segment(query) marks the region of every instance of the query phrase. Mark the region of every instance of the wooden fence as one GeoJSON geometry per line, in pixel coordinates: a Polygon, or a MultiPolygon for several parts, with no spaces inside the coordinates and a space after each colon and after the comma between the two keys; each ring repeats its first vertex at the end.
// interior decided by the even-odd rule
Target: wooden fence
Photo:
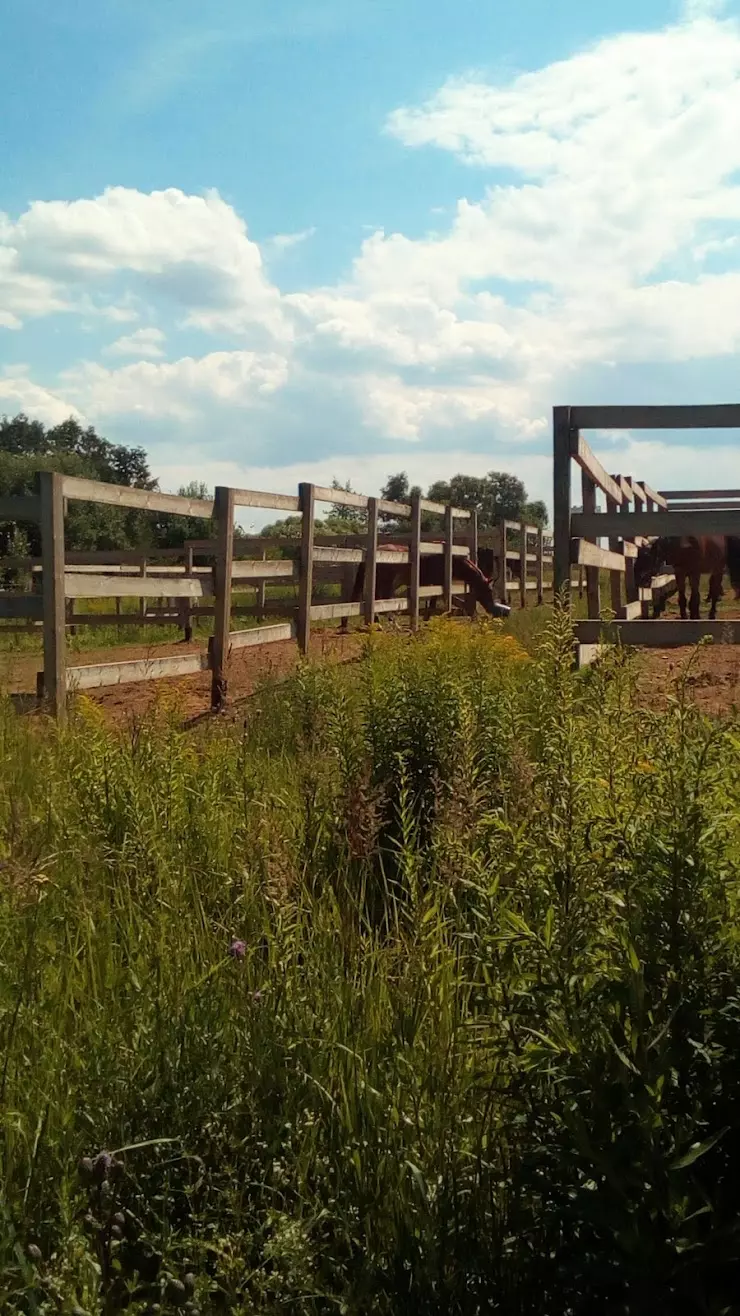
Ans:
{"type": "Polygon", "coordinates": [[[554,483],[554,527],[553,588],[570,593],[572,564],[585,569],[589,619],[575,623],[578,662],[585,665],[596,657],[604,640],[639,646],[670,647],[696,643],[705,634],[730,642],[740,642],[740,623],[650,619],[651,606],[676,589],[675,579],[670,574],[654,578],[649,589],[637,590],[633,565],[639,546],[658,536],[740,535],[740,490],[652,490],[646,482],[607,473],[584,439],[583,430],[740,428],[740,405],[709,405],[705,406],[623,406],[555,407],[553,421],[554,483]],[[600,571],[609,572],[612,616],[607,626],[601,614],[600,571]],[[571,478],[573,461],[581,468],[582,511],[573,511],[571,504],[571,478]],[[600,495],[605,503],[605,511],[597,506],[600,495]]]}
{"type": "Polygon", "coordinates": [[[68,691],[211,670],[211,706],[221,709],[226,697],[226,667],[231,650],[296,638],[302,653],[308,652],[312,623],[358,616],[371,623],[376,614],[409,613],[412,629],[419,625],[420,605],[439,598],[448,612],[453,602],[453,558],[461,555],[477,560],[479,546],[490,546],[497,586],[503,595],[516,591],[523,607],[530,591],[543,600],[545,549],[542,531],[526,523],[508,522],[478,539],[477,514],[417,497],[404,504],[303,483],[296,496],[218,487],[212,502],[91,481],[43,471],[39,497],[0,499],[0,521],[38,522],[41,531],[42,559],[6,558],[0,568],[28,571],[33,592],[0,591],[0,618],[11,619],[18,627],[43,629],[43,668],[38,685],[56,716],[63,716],[68,691]],[[64,510],[67,502],[77,500],[214,521],[215,538],[202,541],[184,538],[182,547],[147,551],[64,552],[64,510]],[[77,626],[177,624],[189,640],[194,619],[213,616],[214,628],[208,651],[69,667],[66,660],[66,629],[77,626]],[[235,515],[242,506],[301,514],[301,541],[235,536],[235,515]],[[357,536],[331,537],[315,532],[316,507],[325,502],[364,510],[367,529],[357,536]],[[376,569],[384,562],[409,564],[409,585],[404,597],[376,599],[376,569]],[[313,590],[318,577],[336,571],[344,574],[342,600],[316,603],[313,590]],[[420,585],[420,560],[426,553],[443,555],[443,585],[420,585]],[[291,619],[245,630],[231,630],[233,616],[264,618],[271,613],[291,619]],[[269,583],[291,583],[297,588],[297,605],[265,597],[269,583]],[[74,612],[76,600],[115,599],[116,613],[74,612]],[[347,598],[359,563],[365,562],[365,590],[361,603],[347,598]],[[422,513],[439,516],[445,528],[435,536],[421,531],[422,513]],[[245,585],[258,591],[254,606],[234,603],[233,594],[245,585]],[[384,512],[409,531],[380,534],[379,518],[384,512]],[[121,599],[139,599],[138,613],[121,612],[121,599]],[[293,557],[267,558],[272,547],[293,549],[293,557]],[[385,545],[389,537],[401,549],[391,552],[385,545]],[[518,568],[518,580],[507,578],[518,568]],[[518,548],[510,540],[517,533],[518,548]]]}

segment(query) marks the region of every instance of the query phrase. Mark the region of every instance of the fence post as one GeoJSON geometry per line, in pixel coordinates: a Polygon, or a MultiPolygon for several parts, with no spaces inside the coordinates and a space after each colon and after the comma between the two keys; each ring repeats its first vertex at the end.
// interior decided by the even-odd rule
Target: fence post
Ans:
{"type": "MultiPolygon", "coordinates": [[[[191,610],[192,604],[190,598],[185,598],[180,601],[181,627],[183,631],[183,636],[184,642],[189,643],[192,639],[192,623],[191,610]]],[[[186,546],[186,555],[185,574],[186,578],[192,578],[193,574],[193,548],[190,546],[186,546]]]]}
{"type": "Polygon", "coordinates": [[[536,567],[537,587],[537,604],[542,605],[544,601],[544,530],[541,524],[538,528],[536,553],[537,557],[536,567]]]}
{"type": "MultiPolygon", "coordinates": [[[[610,572],[610,584],[611,608],[617,618],[621,616],[622,602],[622,587],[621,572],[610,572]]],[[[609,550],[618,553],[623,552],[622,542],[617,538],[609,538],[609,550]]],[[[606,494],[606,508],[608,513],[618,511],[618,503],[606,494]]]]}
{"type": "Polygon", "coordinates": [[[234,489],[218,485],[214,492],[214,517],[216,524],[216,553],[214,573],[215,585],[215,610],[213,640],[211,648],[212,679],[211,686],[211,706],[213,711],[222,710],[226,702],[227,686],[226,672],[229,653],[229,637],[231,621],[231,603],[234,525],[234,489]]]}
{"type": "MultiPolygon", "coordinates": [[[[634,558],[625,556],[625,595],[627,603],[636,602],[639,598],[639,590],[636,584],[634,558]]],[[[626,496],[619,510],[623,513],[629,513],[631,509],[630,506],[630,500],[626,496]]],[[[623,541],[630,543],[634,543],[634,538],[623,541]]],[[[638,500],[632,500],[636,509],[638,500]]]]}
{"type": "Polygon", "coordinates": [[[59,721],[63,721],[66,714],[65,588],[65,570],[63,476],[60,472],[40,472],[41,527],[43,583],[43,625],[44,691],[52,713],[59,721]]]}
{"type": "Polygon", "coordinates": [[[372,626],[375,619],[375,601],[377,561],[378,501],[377,497],[369,497],[368,502],[368,513],[367,536],[365,559],[364,598],[364,621],[367,626],[372,626]]]}
{"type": "Polygon", "coordinates": [[[500,543],[499,544],[499,559],[502,584],[502,598],[503,602],[508,603],[507,576],[508,566],[507,554],[508,550],[508,535],[505,517],[501,524],[499,532],[500,543]]]}
{"type": "Polygon", "coordinates": [[[310,636],[310,613],[313,590],[313,565],[315,498],[314,485],[309,483],[299,483],[299,498],[302,516],[298,618],[298,642],[301,653],[306,656],[309,650],[310,636]]]}
{"type": "Polygon", "coordinates": [[[478,566],[479,544],[478,509],[474,508],[471,512],[470,521],[470,536],[469,540],[470,546],[470,557],[472,562],[478,566]]]}
{"type": "Polygon", "coordinates": [[[562,406],[554,408],[553,417],[554,456],[553,471],[554,544],[553,557],[553,581],[554,597],[556,602],[561,591],[565,591],[565,595],[568,605],[570,600],[571,483],[571,408],[562,406]]]}
{"type": "Polygon", "coordinates": [[[453,555],[452,551],[454,535],[453,512],[452,504],[448,504],[445,509],[444,526],[444,562],[443,585],[443,607],[448,614],[452,609],[453,555]]]}
{"type": "MultiPolygon", "coordinates": [[[[588,617],[592,619],[598,619],[601,611],[600,594],[600,576],[598,567],[586,567],[586,585],[588,617]]],[[[582,473],[582,503],[584,513],[593,513],[597,512],[596,497],[596,484],[584,469],[582,473]]]]}
{"type": "Polygon", "coordinates": [[[410,623],[412,631],[417,631],[419,626],[420,549],[421,541],[421,497],[420,493],[413,493],[411,500],[411,533],[409,547],[409,563],[410,567],[409,584],[409,597],[410,623]]]}
{"type": "MultiPolygon", "coordinates": [[[[258,613],[260,620],[264,620],[266,600],[266,587],[267,583],[264,578],[259,582],[257,592],[257,603],[258,613]]],[[[262,562],[266,561],[267,555],[267,549],[262,549],[262,562]]]]}
{"type": "Polygon", "coordinates": [[[523,519],[520,524],[520,607],[525,609],[526,605],[527,571],[527,545],[528,541],[527,532],[527,524],[523,519]]]}

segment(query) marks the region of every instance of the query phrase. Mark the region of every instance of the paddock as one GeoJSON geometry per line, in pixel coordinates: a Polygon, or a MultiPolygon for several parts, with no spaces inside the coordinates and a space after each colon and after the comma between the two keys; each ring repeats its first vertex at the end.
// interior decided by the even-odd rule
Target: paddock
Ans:
{"type": "Polygon", "coordinates": [[[740,643],[740,619],[682,620],[651,618],[652,606],[676,591],[676,580],[670,576],[653,577],[650,587],[639,591],[635,582],[634,563],[639,547],[656,537],[740,535],[740,489],[683,490],[654,490],[643,480],[608,473],[584,438],[584,431],[740,428],[740,404],[695,406],[621,406],[555,407],[553,415],[554,543],[553,586],[570,600],[572,565],[586,569],[587,619],[574,622],[578,666],[590,664],[607,644],[617,642],[628,646],[667,649],[691,645],[706,637],[732,644],[740,643]],[[580,468],[582,509],[572,508],[572,464],[580,468]],[[607,616],[602,608],[600,572],[609,573],[610,605],[607,616]]]}
{"type": "Polygon", "coordinates": [[[494,590],[522,607],[544,601],[547,547],[543,530],[524,521],[508,521],[479,537],[477,513],[417,497],[405,504],[302,482],[296,495],[219,487],[210,501],[102,483],[51,472],[41,472],[38,497],[0,498],[0,522],[35,523],[40,527],[41,558],[0,558],[0,574],[25,578],[26,587],[0,590],[1,631],[39,631],[43,637],[43,667],[37,674],[37,695],[57,718],[63,718],[69,692],[210,673],[210,708],[221,709],[227,698],[228,664],[241,649],[260,650],[269,666],[269,646],[291,642],[303,656],[310,652],[312,632],[322,633],[328,623],[351,617],[370,625],[377,615],[402,618],[416,630],[423,610],[438,603],[449,613],[467,587],[452,579],[455,556],[477,558],[479,547],[489,547],[494,561],[494,590]],[[83,553],[65,550],[64,511],[74,500],[183,517],[183,542],[175,548],[83,553]],[[183,647],[161,644],[114,661],[70,663],[66,635],[105,626],[120,630],[167,626],[180,630],[183,647]],[[300,515],[300,538],[235,535],[235,517],[245,507],[300,515]],[[317,533],[317,510],[327,504],[361,510],[366,526],[363,533],[343,537],[317,533]],[[376,567],[387,560],[408,565],[408,584],[396,598],[376,599],[376,567]],[[419,564],[427,553],[443,557],[442,585],[421,586],[419,564]],[[214,536],[203,541],[187,537],[187,518],[212,521],[214,536]],[[362,602],[350,602],[351,585],[359,563],[366,565],[366,585],[362,602]],[[213,625],[207,648],[192,645],[194,625],[213,625]],[[109,602],[115,611],[92,610],[99,600],[109,602]],[[441,529],[421,531],[424,518],[441,529]],[[384,534],[384,521],[402,527],[384,534]],[[316,595],[334,590],[331,602],[316,595]],[[238,601],[254,590],[253,602],[238,601]],[[389,553],[388,540],[402,548],[389,553]]]}

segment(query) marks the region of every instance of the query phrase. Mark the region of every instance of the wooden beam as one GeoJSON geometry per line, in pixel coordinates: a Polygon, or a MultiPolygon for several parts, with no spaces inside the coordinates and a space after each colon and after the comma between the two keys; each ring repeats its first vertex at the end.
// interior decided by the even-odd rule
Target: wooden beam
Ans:
{"type": "Polygon", "coordinates": [[[215,490],[214,506],[217,546],[214,576],[215,608],[214,630],[211,651],[211,707],[213,711],[221,711],[226,704],[233,561],[234,517],[235,512],[234,489],[219,485],[215,490]]]}
{"type": "Polygon", "coordinates": [[[740,643],[740,620],[671,620],[616,621],[608,623],[597,621],[578,621],[574,625],[577,638],[583,643],[596,643],[603,639],[613,642],[618,636],[622,644],[631,646],[672,647],[697,644],[700,639],[709,636],[718,642],[740,643]]]}
{"type": "MultiPolygon", "coordinates": [[[[610,583],[611,607],[615,615],[619,616],[622,609],[622,574],[615,572],[610,572],[610,583]]],[[[612,537],[607,541],[610,551],[624,556],[624,542],[616,537],[612,537]]],[[[607,494],[606,501],[607,511],[613,513],[617,511],[618,503],[607,494]]]]}
{"type": "Polygon", "coordinates": [[[445,508],[444,529],[443,592],[443,605],[446,612],[451,611],[452,607],[453,554],[454,538],[453,510],[450,505],[445,508]]]}
{"type": "Polygon", "coordinates": [[[600,489],[617,503],[622,503],[622,493],[612,477],[608,474],[596,457],[583,437],[578,430],[571,430],[570,437],[570,449],[572,458],[577,462],[594,483],[600,489]]]}
{"type": "Polygon", "coordinates": [[[360,602],[345,601],[336,603],[312,605],[310,611],[311,620],[329,620],[362,615],[364,605],[360,602]]]}
{"type": "Polygon", "coordinates": [[[570,407],[555,407],[553,415],[554,449],[553,473],[554,539],[553,570],[553,585],[556,599],[562,590],[569,595],[570,585],[571,498],[571,432],[579,427],[573,423],[570,407]]]}
{"type": "Polygon", "coordinates": [[[142,510],[154,511],[178,515],[210,519],[215,511],[213,502],[111,484],[64,475],[63,496],[70,499],[142,510]]]}
{"type": "Polygon", "coordinates": [[[645,481],[641,481],[642,487],[648,499],[650,500],[660,508],[667,509],[668,505],[665,497],[651,488],[645,481]]]}
{"type": "Polygon", "coordinates": [[[631,477],[627,479],[632,491],[633,499],[636,504],[645,505],[647,502],[647,496],[640,482],[631,477]]]}
{"type": "MultiPolygon", "coordinates": [[[[580,555],[592,546],[584,543],[579,551],[578,562],[586,565],[586,579],[587,611],[589,618],[598,618],[601,612],[599,570],[599,565],[588,565],[586,557],[580,555]]],[[[597,509],[596,498],[596,482],[585,468],[582,472],[582,503],[584,512],[594,513],[597,509]]],[[[597,549],[600,554],[605,550],[597,549]]],[[[620,555],[614,554],[615,559],[620,555]]]]}
{"type": "Polygon", "coordinates": [[[368,503],[368,516],[367,539],[365,559],[364,594],[364,605],[363,612],[365,623],[369,626],[374,624],[375,616],[376,569],[377,565],[378,503],[377,498],[369,498],[368,503]]]}
{"type": "Polygon", "coordinates": [[[272,624],[229,633],[229,645],[232,650],[277,642],[287,641],[295,638],[296,630],[295,624],[290,622],[278,624],[272,624]]]}
{"type": "Polygon", "coordinates": [[[313,587],[315,492],[314,484],[302,483],[298,486],[302,517],[301,552],[300,565],[298,616],[298,631],[297,636],[300,650],[303,655],[307,655],[310,641],[311,606],[313,587]]]}
{"type": "Polygon", "coordinates": [[[145,598],[200,598],[213,596],[214,591],[212,576],[206,578],[181,576],[176,578],[112,576],[90,575],[73,572],[63,574],[63,591],[66,598],[120,598],[124,597],[145,598]]]}
{"type": "Polygon", "coordinates": [[[280,560],[250,561],[232,561],[231,577],[234,582],[245,580],[257,581],[264,580],[294,579],[297,575],[297,564],[289,559],[278,559],[280,560]]]}
{"type": "Polygon", "coordinates": [[[470,520],[469,535],[469,544],[470,560],[477,565],[478,561],[479,542],[478,539],[478,513],[477,509],[473,509],[470,520]]]}
{"type": "Polygon", "coordinates": [[[625,557],[621,554],[612,552],[601,548],[586,540],[573,538],[571,542],[571,563],[595,568],[621,572],[625,572],[625,557]]]}
{"type": "Polygon", "coordinates": [[[31,495],[27,496],[0,496],[0,522],[15,521],[40,522],[42,513],[41,508],[41,499],[37,496],[31,495]]]}
{"type": "Polygon", "coordinates": [[[544,600],[544,532],[542,527],[540,526],[537,533],[536,572],[537,596],[537,602],[538,606],[543,604],[544,600]]]}
{"type": "Polygon", "coordinates": [[[410,565],[409,580],[409,604],[411,629],[417,632],[419,625],[420,571],[421,519],[421,497],[415,493],[412,497],[411,512],[411,540],[409,550],[409,561],[410,565]]]}
{"type": "Polygon", "coordinates": [[[444,595],[444,590],[443,586],[433,585],[419,586],[419,599],[440,598],[444,595]]]}
{"type": "Polygon", "coordinates": [[[297,496],[293,496],[241,489],[233,489],[234,505],[297,512],[299,508],[299,500],[297,496]]]}
{"type": "Polygon", "coordinates": [[[634,620],[642,616],[642,601],[638,600],[626,603],[619,611],[618,616],[621,620],[634,620]]]}
{"type": "Polygon", "coordinates": [[[601,656],[605,646],[600,644],[579,644],[576,648],[576,669],[579,670],[591,665],[601,656]]]}
{"type": "Polygon", "coordinates": [[[42,620],[44,614],[43,597],[37,594],[16,594],[0,592],[0,619],[26,619],[38,621],[42,620]]]}
{"type": "Polygon", "coordinates": [[[78,666],[67,669],[66,690],[80,690],[173,677],[187,676],[209,668],[209,655],[202,651],[194,654],[167,656],[78,666]]]}
{"type": "Polygon", "coordinates": [[[618,536],[630,539],[638,535],[680,537],[686,535],[727,535],[740,536],[740,509],[734,510],[695,512],[680,511],[601,513],[592,514],[574,513],[571,520],[572,535],[576,537],[594,538],[618,536]]]}
{"type": "Polygon", "coordinates": [[[40,476],[41,535],[42,540],[44,689],[52,714],[60,721],[64,720],[66,712],[66,630],[64,551],[64,499],[63,495],[64,477],[59,472],[41,471],[40,476]]]}
{"type": "Polygon", "coordinates": [[[740,501],[736,499],[731,501],[708,500],[702,501],[686,501],[678,503],[674,503],[669,506],[668,510],[672,512],[677,511],[711,511],[740,510],[740,501]]]}
{"type": "Polygon", "coordinates": [[[571,409],[571,424],[574,429],[595,429],[614,430],[637,429],[740,428],[740,404],[713,404],[709,405],[632,405],[575,407],[571,409]]]}
{"type": "Polygon", "coordinates": [[[667,490],[661,491],[661,497],[666,500],[695,499],[715,499],[740,498],[740,489],[728,489],[726,490],[667,490]]]}

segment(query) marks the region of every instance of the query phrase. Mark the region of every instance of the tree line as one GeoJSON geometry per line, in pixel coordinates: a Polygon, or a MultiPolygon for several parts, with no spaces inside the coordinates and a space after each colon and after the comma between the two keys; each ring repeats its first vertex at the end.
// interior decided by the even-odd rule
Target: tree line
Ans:
{"type": "MultiPolygon", "coordinates": [[[[50,428],[21,414],[0,419],[0,496],[25,496],[37,492],[39,471],[53,470],[94,480],[150,490],[159,489],[144,448],[114,444],[72,418],[50,428]]],[[[189,519],[184,533],[183,518],[169,514],[139,511],[76,501],[69,504],[65,528],[66,547],[75,551],[155,549],[180,546],[184,538],[207,539],[214,533],[211,520],[189,519]]],[[[478,512],[479,529],[486,530],[506,519],[547,525],[547,508],[542,501],[529,501],[523,481],[506,472],[492,471],[480,477],[457,474],[448,481],[436,481],[427,488],[427,499],[478,512]]],[[[39,527],[32,523],[0,523],[0,556],[41,555],[39,527]]],[[[336,504],[316,524],[316,532],[350,534],[361,532],[366,520],[364,510],[336,504]]],[[[388,501],[405,502],[422,489],[411,485],[405,471],[389,476],[379,495],[388,501]]],[[[262,528],[261,535],[300,538],[301,516],[289,516],[262,528]]],[[[177,490],[181,496],[208,500],[212,495],[203,483],[195,481],[177,490]]],[[[441,519],[425,512],[422,525],[425,530],[438,530],[441,519]]],[[[384,529],[403,529],[403,524],[384,512],[384,529]]],[[[351,484],[333,480],[333,489],[351,491],[351,484]]]]}

